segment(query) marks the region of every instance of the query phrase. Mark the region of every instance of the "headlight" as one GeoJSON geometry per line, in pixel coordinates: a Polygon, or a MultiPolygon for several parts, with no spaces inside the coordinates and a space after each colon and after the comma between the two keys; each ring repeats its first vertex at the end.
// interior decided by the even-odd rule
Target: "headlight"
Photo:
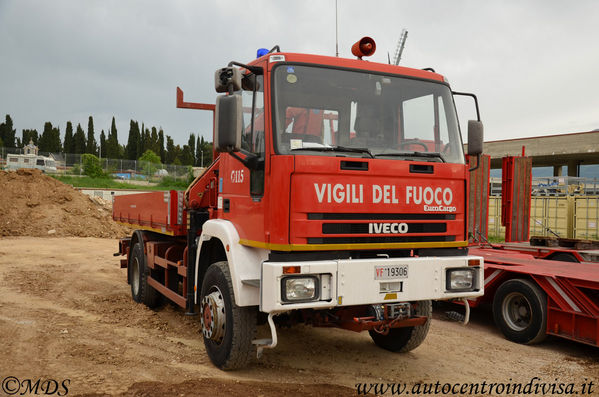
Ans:
{"type": "Polygon", "coordinates": [[[318,298],[319,285],[317,277],[313,276],[307,277],[286,277],[282,279],[282,297],[284,302],[296,302],[317,300],[318,298]]]}
{"type": "Polygon", "coordinates": [[[477,289],[476,269],[470,268],[455,268],[453,269],[447,269],[446,278],[446,289],[450,291],[471,291],[477,289]]]}

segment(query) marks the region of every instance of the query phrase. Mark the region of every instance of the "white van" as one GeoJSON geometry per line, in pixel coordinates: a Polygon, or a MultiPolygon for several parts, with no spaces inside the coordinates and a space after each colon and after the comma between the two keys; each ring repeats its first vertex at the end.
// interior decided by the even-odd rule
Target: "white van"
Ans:
{"type": "Polygon", "coordinates": [[[54,159],[50,157],[41,156],[32,154],[24,154],[20,155],[14,154],[8,154],[6,161],[6,168],[9,170],[14,170],[22,168],[34,168],[42,170],[44,172],[52,173],[56,173],[56,163],[54,159]]]}

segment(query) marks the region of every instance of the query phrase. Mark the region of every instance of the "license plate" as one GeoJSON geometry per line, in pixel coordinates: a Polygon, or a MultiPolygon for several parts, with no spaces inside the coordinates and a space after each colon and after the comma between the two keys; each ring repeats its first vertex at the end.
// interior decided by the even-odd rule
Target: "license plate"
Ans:
{"type": "Polygon", "coordinates": [[[396,279],[403,279],[408,278],[408,265],[386,265],[384,266],[375,266],[375,275],[374,280],[396,279]]]}

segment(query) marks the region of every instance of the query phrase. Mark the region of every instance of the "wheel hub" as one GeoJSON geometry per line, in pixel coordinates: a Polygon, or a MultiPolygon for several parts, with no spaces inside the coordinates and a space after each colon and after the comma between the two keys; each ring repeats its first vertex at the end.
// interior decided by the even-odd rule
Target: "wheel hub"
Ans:
{"type": "Polygon", "coordinates": [[[515,331],[522,331],[531,325],[532,319],[532,310],[531,305],[524,295],[515,292],[510,294],[506,297],[502,306],[503,316],[507,324],[515,331]]]}
{"type": "Polygon", "coordinates": [[[132,284],[134,294],[137,295],[139,291],[139,287],[140,283],[139,279],[140,273],[140,269],[139,262],[137,258],[134,258],[133,263],[132,261],[131,280],[131,286],[132,284]]]}
{"type": "Polygon", "coordinates": [[[226,322],[226,318],[225,305],[222,294],[217,288],[215,291],[205,296],[201,302],[201,318],[202,332],[205,338],[215,341],[216,343],[220,343],[224,337],[226,322]]]}

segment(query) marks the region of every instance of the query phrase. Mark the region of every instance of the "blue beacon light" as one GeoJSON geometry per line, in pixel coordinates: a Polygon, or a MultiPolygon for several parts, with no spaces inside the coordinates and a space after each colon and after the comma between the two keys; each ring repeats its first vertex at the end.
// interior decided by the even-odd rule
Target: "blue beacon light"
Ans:
{"type": "Polygon", "coordinates": [[[257,58],[259,58],[267,54],[268,54],[269,50],[265,48],[261,48],[257,50],[257,58]]]}

